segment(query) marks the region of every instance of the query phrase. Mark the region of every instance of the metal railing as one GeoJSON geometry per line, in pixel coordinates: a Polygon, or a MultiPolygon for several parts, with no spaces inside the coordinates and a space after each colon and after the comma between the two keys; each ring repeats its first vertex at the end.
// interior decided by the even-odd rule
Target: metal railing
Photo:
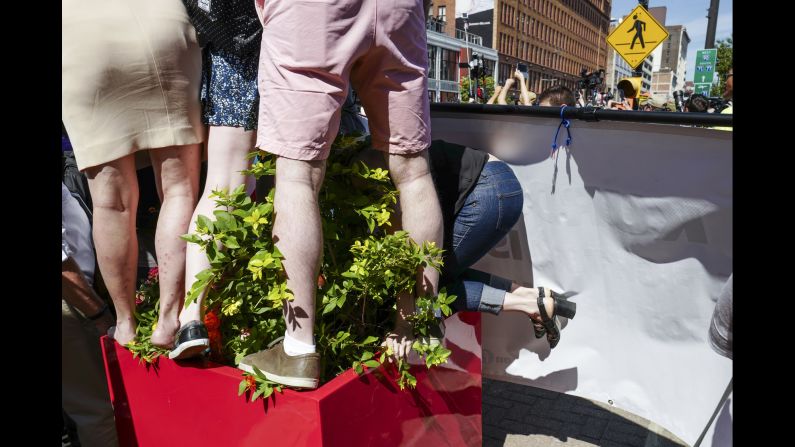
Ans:
{"type": "Polygon", "coordinates": [[[456,38],[460,40],[464,40],[471,44],[483,46],[483,38],[480,36],[460,29],[456,29],[456,38]]]}
{"type": "MultiPolygon", "coordinates": [[[[729,114],[672,112],[652,112],[608,110],[589,107],[582,108],[576,107],[568,107],[563,112],[563,117],[570,119],[577,119],[587,121],[614,121],[668,124],[733,127],[733,115],[729,114]]],[[[561,109],[557,107],[502,105],[433,103],[432,103],[431,112],[444,112],[501,115],[518,115],[557,118],[561,118],[561,109]]]]}
{"type": "Polygon", "coordinates": [[[448,92],[459,92],[459,86],[458,82],[454,81],[433,79],[434,78],[428,78],[428,89],[433,91],[437,90],[448,92]]]}
{"type": "Polygon", "coordinates": [[[445,30],[446,22],[435,18],[430,16],[426,22],[426,29],[432,31],[444,34],[445,30]]]}

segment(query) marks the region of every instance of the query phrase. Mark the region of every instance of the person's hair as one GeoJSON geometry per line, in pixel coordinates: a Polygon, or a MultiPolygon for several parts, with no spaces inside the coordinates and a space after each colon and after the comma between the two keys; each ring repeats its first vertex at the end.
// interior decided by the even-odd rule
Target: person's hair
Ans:
{"type": "Polygon", "coordinates": [[[564,104],[568,106],[573,106],[576,104],[573,92],[563,85],[554,85],[543,91],[537,98],[537,104],[541,104],[541,103],[549,100],[550,106],[560,106],[564,104]]]}
{"type": "Polygon", "coordinates": [[[688,112],[700,112],[705,113],[709,108],[709,100],[705,95],[701,94],[693,94],[688,100],[686,105],[688,112]]]}

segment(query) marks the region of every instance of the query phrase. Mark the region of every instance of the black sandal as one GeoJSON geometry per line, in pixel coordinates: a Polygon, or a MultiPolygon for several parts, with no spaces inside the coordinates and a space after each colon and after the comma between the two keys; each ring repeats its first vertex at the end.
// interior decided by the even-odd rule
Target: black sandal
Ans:
{"type": "Polygon", "coordinates": [[[539,287],[538,301],[537,301],[544,331],[539,331],[534,325],[534,329],[537,338],[540,338],[539,333],[543,336],[545,331],[551,349],[555,347],[560,340],[560,322],[557,316],[561,316],[569,319],[573,319],[576,312],[576,303],[568,301],[567,296],[551,291],[549,292],[554,302],[553,313],[550,317],[546,311],[544,303],[545,293],[543,287],[539,287]]]}

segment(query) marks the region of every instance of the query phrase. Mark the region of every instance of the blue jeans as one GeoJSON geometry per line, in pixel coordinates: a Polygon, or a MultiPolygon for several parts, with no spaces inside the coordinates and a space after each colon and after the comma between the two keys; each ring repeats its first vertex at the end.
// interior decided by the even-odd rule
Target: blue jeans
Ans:
{"type": "Polygon", "coordinates": [[[509,231],[519,219],[523,206],[523,194],[520,183],[508,165],[500,161],[492,161],[485,164],[476,185],[467,197],[464,205],[455,218],[452,237],[452,247],[444,246],[448,253],[441,275],[440,287],[446,287],[448,293],[458,296],[452,307],[456,311],[465,310],[487,312],[498,314],[502,308],[506,292],[511,286],[512,281],[468,268],[490,251],[509,231]]]}

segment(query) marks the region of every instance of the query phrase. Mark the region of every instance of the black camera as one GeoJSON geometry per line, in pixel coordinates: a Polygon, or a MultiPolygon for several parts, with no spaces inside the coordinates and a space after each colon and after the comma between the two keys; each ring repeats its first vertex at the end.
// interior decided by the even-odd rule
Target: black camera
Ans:
{"type": "Polygon", "coordinates": [[[583,68],[580,75],[581,79],[577,83],[577,89],[580,90],[590,89],[594,89],[601,85],[603,81],[604,73],[603,69],[593,72],[588,73],[587,69],[583,68]]]}
{"type": "Polygon", "coordinates": [[[714,113],[721,113],[722,110],[728,107],[728,102],[724,101],[724,99],[720,97],[709,97],[708,99],[710,108],[714,109],[714,113]]]}

